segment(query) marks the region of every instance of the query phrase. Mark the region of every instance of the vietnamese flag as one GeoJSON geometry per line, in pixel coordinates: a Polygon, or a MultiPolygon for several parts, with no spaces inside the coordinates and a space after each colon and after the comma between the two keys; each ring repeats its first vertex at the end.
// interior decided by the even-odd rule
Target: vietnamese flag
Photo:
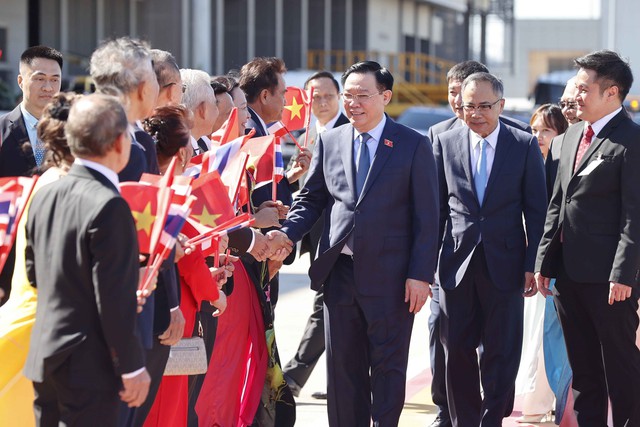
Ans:
{"type": "Polygon", "coordinates": [[[227,221],[235,216],[231,203],[228,196],[228,190],[224,185],[218,173],[216,171],[203,175],[193,181],[191,194],[198,198],[193,205],[190,216],[191,222],[195,222],[200,225],[199,230],[213,228],[227,221]]]}
{"type": "Polygon", "coordinates": [[[121,195],[128,203],[134,219],[138,238],[139,252],[143,254],[150,254],[152,249],[151,246],[151,236],[157,215],[158,193],[159,189],[158,186],[135,182],[126,182],[120,184],[121,195]]]}
{"type": "Polygon", "coordinates": [[[275,150],[276,138],[273,134],[265,137],[252,138],[243,145],[240,151],[249,154],[249,157],[246,168],[252,175],[256,183],[268,182],[273,180],[276,163],[276,148],[275,150]]]}
{"type": "Polygon", "coordinates": [[[309,92],[294,86],[288,86],[285,96],[285,106],[282,115],[282,121],[285,127],[291,131],[300,129],[307,128],[309,124],[311,115],[311,104],[312,100],[309,92]]]}
{"type": "Polygon", "coordinates": [[[226,144],[226,143],[235,139],[240,136],[237,117],[237,107],[234,107],[231,112],[228,118],[219,129],[212,133],[210,137],[213,146],[218,146],[226,144]]]}

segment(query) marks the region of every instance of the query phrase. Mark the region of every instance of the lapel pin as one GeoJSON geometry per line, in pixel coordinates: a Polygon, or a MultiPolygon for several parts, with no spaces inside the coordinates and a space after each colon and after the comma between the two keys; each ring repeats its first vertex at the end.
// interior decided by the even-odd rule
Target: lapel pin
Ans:
{"type": "Polygon", "coordinates": [[[384,143],[387,147],[393,148],[393,142],[391,140],[387,139],[386,140],[385,138],[384,143]]]}

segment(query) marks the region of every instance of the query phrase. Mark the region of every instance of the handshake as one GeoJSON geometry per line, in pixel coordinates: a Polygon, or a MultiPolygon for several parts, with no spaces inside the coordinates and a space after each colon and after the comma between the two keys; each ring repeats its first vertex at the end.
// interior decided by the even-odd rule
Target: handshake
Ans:
{"type": "Polygon", "coordinates": [[[254,230],[254,243],[252,249],[248,252],[258,261],[264,261],[267,259],[280,262],[284,260],[292,251],[294,246],[293,242],[288,238],[286,234],[280,231],[276,230],[271,231],[264,235],[258,231],[254,230]]]}

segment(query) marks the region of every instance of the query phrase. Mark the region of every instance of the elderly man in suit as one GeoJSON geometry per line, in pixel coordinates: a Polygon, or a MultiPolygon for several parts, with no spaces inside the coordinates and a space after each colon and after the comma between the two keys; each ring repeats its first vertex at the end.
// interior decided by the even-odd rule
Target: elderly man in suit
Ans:
{"type": "Polygon", "coordinates": [[[573,373],[574,407],[580,426],[607,425],[608,401],[611,405],[614,426],[640,426],[640,352],[635,344],[638,323],[638,282],[640,275],[640,229],[637,223],[640,219],[640,127],[629,118],[622,104],[632,84],[633,78],[629,65],[615,52],[605,50],[591,53],[574,61],[579,68],[576,78],[577,117],[584,121],[570,126],[563,136],[557,176],[536,263],[536,277],[539,290],[549,296],[549,278],[556,278],[553,294],[564,334],[569,360],[573,373]]]}
{"type": "Polygon", "coordinates": [[[40,190],[33,198],[26,228],[27,236],[26,262],[28,278],[33,286],[37,286],[39,298],[29,352],[24,374],[34,382],[35,395],[34,408],[38,425],[116,425],[119,398],[131,407],[142,405],[147,395],[150,379],[145,367],[144,355],[139,338],[135,332],[136,314],[136,294],[139,279],[138,254],[130,248],[136,241],[136,230],[128,205],[119,195],[117,174],[127,163],[131,146],[126,116],[117,99],[103,95],[90,95],[77,101],[71,109],[65,131],[75,162],[66,177],[40,190]]]}
{"type": "MultiPolygon", "coordinates": [[[[438,283],[434,283],[432,287],[433,296],[430,303],[429,327],[430,337],[429,343],[432,378],[431,390],[432,400],[438,408],[438,415],[430,427],[450,427],[451,424],[446,392],[446,374],[444,349],[440,340],[440,291],[438,283]]],[[[473,73],[480,72],[489,72],[486,66],[478,61],[468,60],[455,65],[447,72],[448,90],[448,103],[455,116],[429,127],[428,134],[429,140],[433,141],[437,135],[448,130],[466,126],[462,106],[462,94],[461,87],[464,80],[473,73]]],[[[500,121],[508,125],[530,133],[531,129],[528,124],[500,115],[500,121]]]]}
{"type": "Polygon", "coordinates": [[[536,294],[533,270],[536,250],[542,231],[547,200],[545,188],[543,159],[534,136],[499,122],[504,103],[502,82],[491,74],[480,72],[467,77],[461,86],[465,125],[437,135],[433,142],[440,189],[440,224],[441,248],[436,279],[440,287],[441,339],[445,349],[447,394],[452,425],[456,427],[477,426],[498,426],[510,408],[520,356],[523,315],[523,287],[526,295],[536,294]],[[476,350],[481,344],[483,348],[479,370],[476,350]],[[480,393],[480,371],[484,397],[480,393]]]}
{"type": "MultiPolygon", "coordinates": [[[[44,46],[35,46],[27,49],[22,53],[19,66],[20,72],[17,79],[22,92],[23,101],[13,110],[0,118],[0,177],[15,176],[30,176],[41,166],[45,159],[45,146],[37,137],[36,127],[44,107],[61,88],[61,70],[63,63],[63,58],[60,52],[50,47],[44,46]]],[[[10,294],[11,284],[15,261],[15,249],[11,249],[4,268],[0,274],[0,302],[10,294]]]]}
{"type": "Polygon", "coordinates": [[[344,106],[351,123],[328,131],[319,136],[308,178],[282,228],[292,241],[299,241],[313,226],[320,216],[324,214],[325,226],[318,250],[318,255],[309,272],[313,289],[317,291],[324,284],[325,330],[327,344],[329,425],[334,426],[369,426],[372,419],[375,426],[396,426],[404,403],[407,359],[414,314],[422,308],[430,294],[429,284],[433,281],[437,251],[437,217],[438,213],[437,180],[432,152],[424,137],[388,118],[383,112],[392,97],[393,76],[376,62],[366,61],[352,65],[342,76],[344,106]]]}
{"type": "MultiPolygon", "coordinates": [[[[309,318],[296,354],[283,369],[286,378],[293,395],[297,397],[307,381],[320,357],[325,352],[324,329],[323,300],[323,290],[319,289],[314,299],[313,312],[309,318]]],[[[313,148],[318,137],[326,131],[349,123],[349,119],[340,111],[340,87],[333,74],[327,71],[314,72],[304,83],[304,90],[314,89],[312,112],[316,119],[315,125],[310,128],[308,136],[303,135],[299,138],[301,142],[306,139],[309,146],[313,148]]],[[[301,243],[300,255],[309,252],[310,260],[314,260],[316,256],[316,250],[324,227],[324,223],[321,217],[309,233],[304,236],[301,243]]],[[[326,400],[326,391],[312,393],[312,397],[326,400]]],[[[300,180],[302,184],[306,179],[306,174],[300,180]]],[[[292,158],[291,163],[295,162],[292,158]]]]}

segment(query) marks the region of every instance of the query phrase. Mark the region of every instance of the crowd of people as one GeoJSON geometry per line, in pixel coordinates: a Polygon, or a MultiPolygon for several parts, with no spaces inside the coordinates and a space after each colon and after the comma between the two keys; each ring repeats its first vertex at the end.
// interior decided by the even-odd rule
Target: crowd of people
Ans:
{"type": "Polygon", "coordinates": [[[414,317],[431,297],[429,322],[433,401],[439,411],[432,427],[497,427],[512,412],[516,395],[524,394],[522,422],[542,422],[554,412],[557,425],[606,426],[610,404],[614,426],[640,426],[640,351],[636,345],[640,268],[639,128],[621,106],[634,80],[627,62],[613,51],[597,51],[576,59],[577,75],[570,80],[558,105],[540,105],[528,124],[504,116],[504,84],[478,61],[460,62],[447,73],[449,104],[455,116],[432,127],[425,136],[395,122],[384,111],[393,94],[393,74],[376,62],[364,61],[349,66],[338,83],[330,72],[320,71],[308,77],[304,89],[313,89],[312,112],[316,119],[280,180],[257,186],[248,169],[249,198],[236,212],[251,214],[254,223],[220,239],[216,260],[188,241],[200,232],[188,222],[149,290],[139,287],[147,255],[138,252],[137,224],[119,189],[120,182],[139,181],[144,174],[187,174],[193,157],[217,148],[212,136],[232,115],[237,118],[237,135],[268,136],[270,123],[280,121],[285,105],[285,64],[280,58],[255,58],[231,75],[213,76],[202,70],[180,69],[172,53],[152,48],[127,36],[102,43],[91,56],[90,71],[97,93],[84,95],[60,92],[63,56],[53,48],[35,45],[22,53],[18,80],[24,100],[1,119],[0,176],[40,176],[18,228],[15,245],[0,278],[5,303],[0,309],[0,418],[18,425],[193,426],[294,426],[296,418],[295,401],[323,352],[327,357],[327,389],[313,394],[326,400],[330,426],[397,426],[404,403],[409,346],[414,317]],[[317,295],[296,356],[282,365],[273,324],[282,264],[293,262],[297,242],[311,256],[310,285],[317,295]],[[204,339],[208,369],[201,375],[163,375],[174,344],[196,335],[204,339]]]}

